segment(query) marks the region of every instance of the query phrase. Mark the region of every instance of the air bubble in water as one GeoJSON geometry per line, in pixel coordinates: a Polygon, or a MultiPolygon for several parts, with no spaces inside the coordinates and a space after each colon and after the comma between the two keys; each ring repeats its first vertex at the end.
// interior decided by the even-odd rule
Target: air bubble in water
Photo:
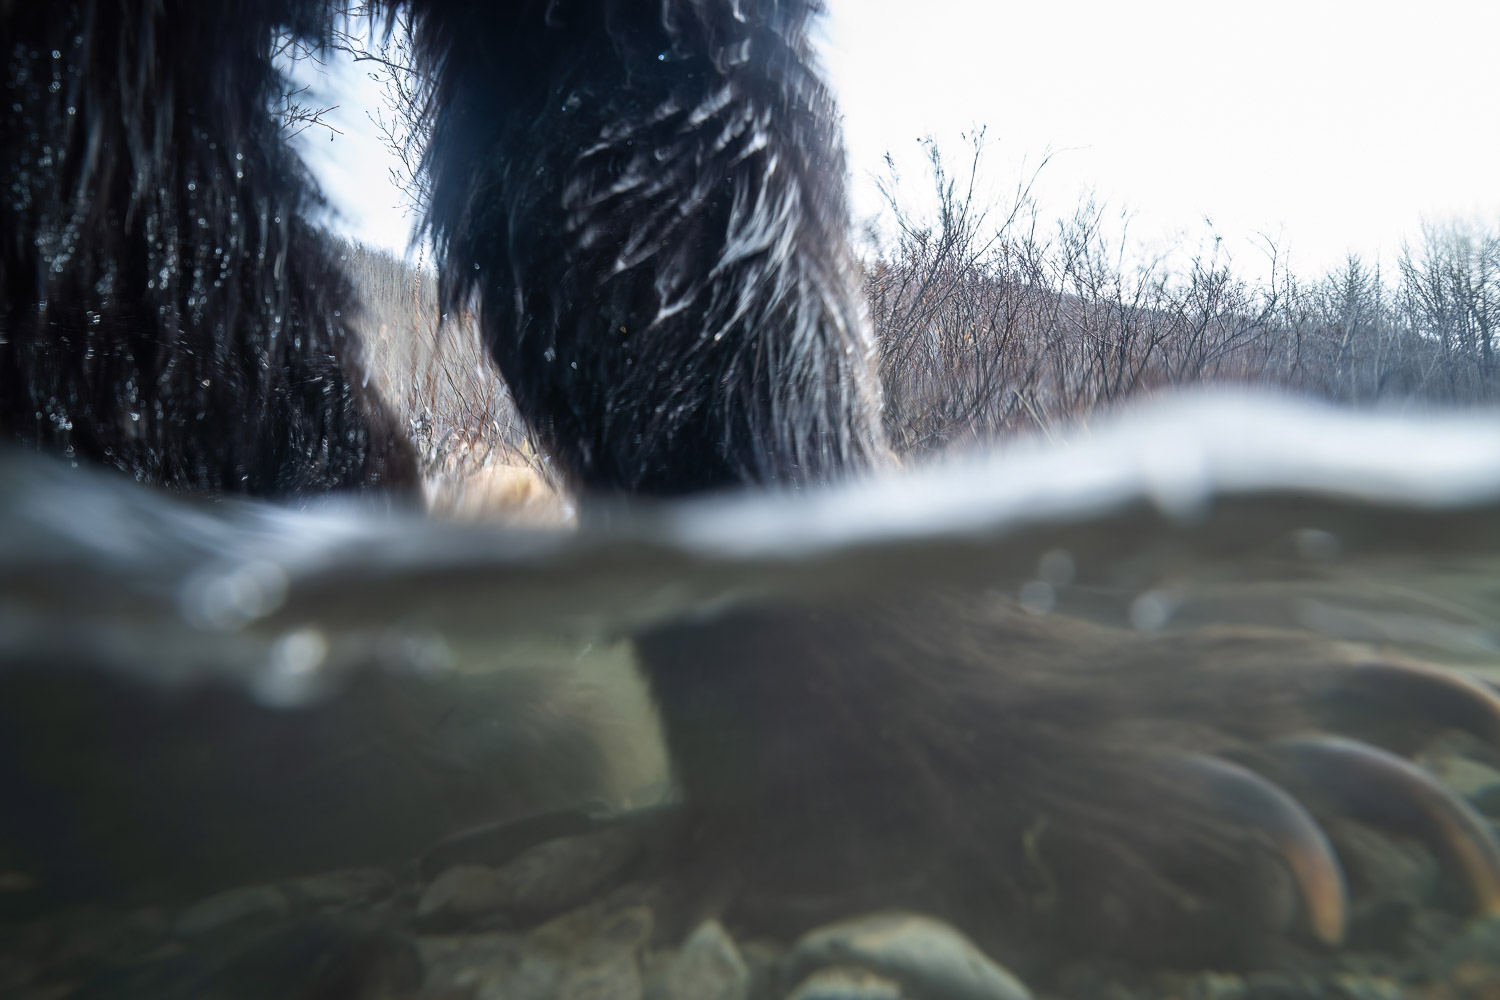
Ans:
{"type": "Polygon", "coordinates": [[[1050,613],[1056,606],[1056,595],[1053,587],[1047,582],[1040,580],[1032,580],[1020,587],[1019,600],[1024,610],[1035,615],[1044,615],[1050,613]]]}
{"type": "Polygon", "coordinates": [[[1053,549],[1046,552],[1040,557],[1038,565],[1038,577],[1054,588],[1059,589],[1070,585],[1076,577],[1076,565],[1070,552],[1064,549],[1053,549]]]}
{"type": "Polygon", "coordinates": [[[280,566],[270,561],[256,560],[239,565],[228,571],[207,575],[198,574],[189,579],[183,588],[179,604],[183,618],[190,624],[202,628],[217,630],[237,629],[280,608],[285,600],[289,584],[287,574],[280,566]]]}
{"type": "Polygon", "coordinates": [[[1129,612],[1130,623],[1139,631],[1146,632],[1157,631],[1167,624],[1176,608],[1177,600],[1164,591],[1154,589],[1141,594],[1132,602],[1129,612]]]}

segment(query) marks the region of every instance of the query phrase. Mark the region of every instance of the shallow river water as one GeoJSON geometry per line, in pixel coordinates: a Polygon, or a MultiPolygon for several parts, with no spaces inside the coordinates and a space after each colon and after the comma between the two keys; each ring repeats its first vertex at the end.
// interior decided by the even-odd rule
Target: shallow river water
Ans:
{"type": "MultiPolygon", "coordinates": [[[[1267,398],[1200,396],[1162,402],[1058,440],[1040,439],[824,491],[602,512],[576,530],[499,530],[333,500],[301,509],[167,497],[116,477],[10,452],[0,456],[0,996],[486,996],[965,997],[1022,995],[1018,984],[909,968],[848,930],[839,961],[818,958],[818,942],[738,942],[713,922],[663,944],[647,900],[571,889],[527,919],[497,916],[508,905],[441,883],[454,870],[483,882],[507,853],[584,831],[596,818],[671,806],[677,796],[649,694],[634,670],[629,636],[645,627],[712,618],[763,601],[848,599],[931,586],[985,593],[1038,619],[1076,619],[1138,635],[1237,624],[1311,633],[1500,679],[1500,415],[1356,415],[1267,398]]],[[[1485,922],[1435,898],[1397,937],[1356,939],[1349,948],[1219,970],[1102,964],[1036,973],[1040,994],[1125,997],[1500,996],[1500,940],[1485,922]]],[[[1483,746],[1457,741],[1418,760],[1468,797],[1475,814],[1500,813],[1500,775],[1483,746]]]]}

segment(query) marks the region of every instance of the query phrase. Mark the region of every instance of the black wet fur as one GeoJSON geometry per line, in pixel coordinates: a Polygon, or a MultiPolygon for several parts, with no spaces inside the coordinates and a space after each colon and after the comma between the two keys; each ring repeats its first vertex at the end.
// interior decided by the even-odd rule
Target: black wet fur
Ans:
{"type": "Polygon", "coordinates": [[[142,480],[188,491],[284,498],[361,487],[413,490],[419,485],[414,452],[364,374],[352,323],[357,314],[351,288],[330,243],[306,218],[319,196],[267,107],[286,87],[271,63],[272,44],[283,31],[318,43],[331,23],[323,4],[285,0],[61,0],[55,3],[0,2],[0,34],[7,79],[0,121],[4,194],[0,202],[0,437],[72,458],[114,466],[142,480]]]}
{"type": "Polygon", "coordinates": [[[792,486],[821,481],[867,467],[882,453],[877,382],[848,237],[844,160],[833,102],[813,63],[807,32],[814,6],[805,2],[562,0],[497,4],[469,0],[415,0],[417,43],[434,76],[431,142],[425,159],[431,200],[428,223],[440,250],[448,308],[477,305],[483,335],[525,417],[574,488],[593,495],[672,496],[745,485],[792,486]]]}

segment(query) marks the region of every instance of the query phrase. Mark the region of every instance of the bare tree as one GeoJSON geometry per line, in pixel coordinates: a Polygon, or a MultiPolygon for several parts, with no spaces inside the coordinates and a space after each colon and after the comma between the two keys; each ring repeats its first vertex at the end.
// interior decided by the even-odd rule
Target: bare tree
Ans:
{"type": "Polygon", "coordinates": [[[1380,268],[1352,255],[1334,272],[1309,282],[1288,271],[1273,239],[1260,237],[1271,268],[1268,279],[1254,283],[1240,276],[1223,240],[1211,230],[1196,248],[1173,247],[1154,256],[1142,256],[1128,242],[1129,219],[1088,198],[1044,237],[1030,193],[1035,174],[1019,185],[1007,213],[976,197],[985,144],[983,131],[966,137],[965,168],[955,173],[932,141],[923,143],[934,197],[926,212],[907,208],[892,157],[887,157],[887,226],[872,226],[865,284],[880,343],[890,439],[903,451],[920,451],[1086,416],[1148,391],[1201,383],[1265,384],[1350,404],[1495,402],[1500,395],[1495,338],[1500,317],[1500,233],[1467,226],[1426,227],[1421,245],[1404,249],[1393,284],[1380,268]]]}
{"type": "MultiPolygon", "coordinates": [[[[312,90],[310,85],[297,86],[289,82],[287,91],[280,96],[280,102],[270,110],[290,139],[312,128],[326,130],[330,140],[343,133],[325,117],[338,109],[339,105],[321,106],[311,100],[312,90]]],[[[287,61],[294,65],[304,61],[310,61],[320,66],[325,65],[319,47],[303,38],[287,34],[276,40],[273,47],[273,59],[287,61]]]]}
{"type": "Polygon", "coordinates": [[[389,171],[392,183],[410,196],[409,210],[418,211],[425,202],[421,161],[431,132],[426,108],[427,78],[418,68],[413,48],[411,14],[405,7],[390,15],[373,8],[372,4],[358,4],[345,10],[333,47],[344,52],[382,88],[382,106],[366,114],[383,143],[398,161],[389,171]]]}

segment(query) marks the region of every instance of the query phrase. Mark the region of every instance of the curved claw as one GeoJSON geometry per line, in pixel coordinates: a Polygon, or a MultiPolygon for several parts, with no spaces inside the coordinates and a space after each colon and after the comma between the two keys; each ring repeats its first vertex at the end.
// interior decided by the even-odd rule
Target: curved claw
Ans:
{"type": "Polygon", "coordinates": [[[1351,696],[1369,701],[1399,717],[1416,714],[1435,723],[1469,733],[1496,750],[1500,750],[1500,694],[1486,684],[1455,672],[1425,665],[1373,662],[1356,664],[1337,687],[1335,698],[1342,702],[1351,696]]]}
{"type": "Polygon", "coordinates": [[[1310,736],[1279,741],[1270,748],[1275,759],[1292,767],[1321,792],[1332,797],[1335,805],[1351,818],[1420,839],[1471,893],[1475,910],[1485,915],[1500,914],[1500,845],[1488,823],[1470,807],[1425,772],[1402,758],[1357,741],[1329,736],[1310,736]]]}
{"type": "Polygon", "coordinates": [[[1330,843],[1313,817],[1294,798],[1251,770],[1221,759],[1197,754],[1186,754],[1171,758],[1176,775],[1198,799],[1209,802],[1228,817],[1267,838],[1292,875],[1314,935],[1324,944],[1335,945],[1342,941],[1346,925],[1346,892],[1343,873],[1330,843]]]}

